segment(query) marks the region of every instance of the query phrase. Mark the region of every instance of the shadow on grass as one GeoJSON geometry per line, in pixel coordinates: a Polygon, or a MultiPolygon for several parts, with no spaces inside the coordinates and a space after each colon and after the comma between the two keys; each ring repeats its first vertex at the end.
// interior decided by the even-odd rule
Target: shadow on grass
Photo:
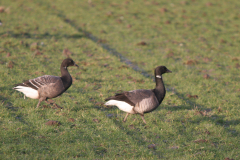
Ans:
{"type": "MultiPolygon", "coordinates": [[[[193,119],[188,119],[187,121],[193,124],[197,124],[198,126],[201,122],[205,121],[209,123],[216,124],[214,125],[224,127],[224,130],[231,134],[233,136],[238,137],[240,133],[238,132],[234,129],[230,128],[230,125],[232,125],[236,126],[240,124],[240,119],[233,120],[227,121],[229,120],[225,120],[223,119],[227,116],[220,115],[216,115],[216,114],[209,116],[205,116],[200,114],[195,116],[197,117],[193,119]]],[[[183,121],[174,120],[180,122],[183,124],[184,128],[184,130],[186,129],[184,123],[185,123],[184,119],[183,121]]],[[[179,134],[184,134],[184,131],[180,131],[182,132],[179,132],[179,134]]],[[[178,130],[183,130],[182,128],[178,130]]]]}
{"type": "Polygon", "coordinates": [[[22,123],[32,127],[32,126],[34,126],[29,123],[24,119],[24,114],[22,113],[17,112],[19,111],[20,107],[14,107],[12,103],[7,101],[7,98],[0,96],[0,100],[2,100],[3,107],[7,108],[7,109],[12,117],[15,117],[16,120],[22,123]]]}
{"type": "Polygon", "coordinates": [[[54,38],[59,39],[64,38],[73,39],[71,38],[75,39],[79,39],[85,37],[83,34],[76,34],[68,35],[62,34],[64,35],[58,34],[50,34],[47,32],[43,34],[32,34],[24,32],[25,33],[15,33],[11,31],[9,32],[0,33],[0,36],[6,37],[19,38],[36,39],[50,39],[54,37],[54,38]]]}
{"type": "MultiPolygon", "coordinates": [[[[145,141],[142,137],[141,135],[145,133],[143,132],[141,132],[141,130],[137,128],[131,129],[127,128],[122,125],[124,122],[121,121],[123,120],[117,121],[118,120],[113,120],[114,124],[120,128],[124,133],[125,131],[125,134],[130,136],[135,142],[137,142],[138,145],[148,148],[148,145],[152,144],[150,143],[152,142],[145,141]]],[[[160,150],[150,149],[150,151],[152,151],[154,155],[158,156],[158,158],[166,158],[162,155],[164,155],[163,152],[158,151],[160,150]]],[[[144,127],[147,129],[147,126],[144,127]]],[[[130,127],[132,127],[131,124],[130,127]]]]}

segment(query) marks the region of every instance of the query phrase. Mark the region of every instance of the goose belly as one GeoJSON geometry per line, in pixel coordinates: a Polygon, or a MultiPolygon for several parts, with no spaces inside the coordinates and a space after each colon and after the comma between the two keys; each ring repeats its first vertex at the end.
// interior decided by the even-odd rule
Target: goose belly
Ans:
{"type": "Polygon", "coordinates": [[[116,106],[121,110],[128,113],[134,114],[135,112],[133,110],[133,106],[132,106],[125,102],[121,101],[114,100],[110,100],[106,102],[105,105],[116,106]]]}
{"type": "Polygon", "coordinates": [[[59,96],[64,92],[64,88],[63,85],[58,85],[58,83],[54,83],[56,84],[52,84],[41,86],[42,87],[38,89],[38,91],[41,97],[54,98],[59,96]]]}
{"type": "Polygon", "coordinates": [[[22,86],[18,86],[14,88],[16,90],[21,92],[27,97],[34,99],[39,99],[39,95],[38,90],[33,89],[33,88],[22,86]]]}
{"type": "Polygon", "coordinates": [[[153,99],[144,99],[139,103],[138,103],[134,109],[137,113],[147,113],[151,112],[156,109],[159,105],[158,101],[153,99]]]}

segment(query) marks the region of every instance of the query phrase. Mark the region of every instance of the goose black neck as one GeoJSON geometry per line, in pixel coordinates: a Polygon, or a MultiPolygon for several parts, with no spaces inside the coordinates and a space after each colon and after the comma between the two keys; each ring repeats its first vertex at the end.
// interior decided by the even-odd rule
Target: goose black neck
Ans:
{"type": "Polygon", "coordinates": [[[164,84],[162,78],[157,78],[155,74],[155,78],[156,86],[154,90],[153,88],[153,92],[154,92],[156,97],[157,97],[159,104],[161,103],[165,96],[166,92],[164,84]]]}
{"type": "Polygon", "coordinates": [[[72,82],[72,78],[68,71],[67,67],[66,67],[62,65],[61,64],[61,69],[60,67],[61,73],[61,79],[62,79],[65,90],[66,90],[71,86],[72,82]]]}

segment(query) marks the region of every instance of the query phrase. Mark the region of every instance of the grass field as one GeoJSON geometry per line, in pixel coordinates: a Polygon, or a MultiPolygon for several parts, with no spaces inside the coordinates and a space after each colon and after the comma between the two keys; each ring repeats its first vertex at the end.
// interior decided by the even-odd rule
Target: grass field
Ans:
{"type": "Polygon", "coordinates": [[[184,160],[201,159],[240,159],[240,115],[239,111],[240,87],[240,56],[239,52],[240,32],[240,1],[236,0],[229,1],[225,0],[188,0],[184,1],[174,0],[170,1],[166,0],[127,0],[77,1],[55,0],[51,1],[43,0],[0,0],[0,18],[3,24],[0,28],[0,153],[0,159],[131,159],[180,159],[184,160]],[[143,123],[139,115],[131,115],[126,122],[121,122],[126,114],[115,107],[107,107],[103,105],[104,99],[112,95],[120,90],[125,91],[137,89],[150,89],[156,87],[153,78],[153,69],[160,65],[164,65],[173,72],[163,75],[167,93],[164,100],[157,110],[145,115],[147,126],[143,123]],[[68,49],[70,57],[81,67],[69,67],[69,71],[73,78],[73,85],[60,97],[53,100],[64,109],[54,109],[43,101],[40,107],[36,108],[37,100],[23,98],[23,94],[12,89],[14,84],[46,74],[60,76],[60,64],[66,56],[63,49],[68,49]],[[61,125],[57,126],[49,126],[45,124],[50,120],[60,121],[61,125]]]}

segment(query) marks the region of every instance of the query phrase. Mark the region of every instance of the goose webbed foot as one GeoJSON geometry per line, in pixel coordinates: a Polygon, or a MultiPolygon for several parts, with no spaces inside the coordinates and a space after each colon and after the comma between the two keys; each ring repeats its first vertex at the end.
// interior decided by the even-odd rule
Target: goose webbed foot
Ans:
{"type": "Polygon", "coordinates": [[[62,109],[64,108],[60,106],[55,103],[54,104],[55,108],[59,108],[62,109]]]}
{"type": "Polygon", "coordinates": [[[51,104],[55,105],[54,106],[53,109],[57,109],[58,108],[62,109],[64,108],[56,104],[53,100],[51,100],[47,101],[49,100],[45,100],[46,103],[50,105],[51,104]]]}

